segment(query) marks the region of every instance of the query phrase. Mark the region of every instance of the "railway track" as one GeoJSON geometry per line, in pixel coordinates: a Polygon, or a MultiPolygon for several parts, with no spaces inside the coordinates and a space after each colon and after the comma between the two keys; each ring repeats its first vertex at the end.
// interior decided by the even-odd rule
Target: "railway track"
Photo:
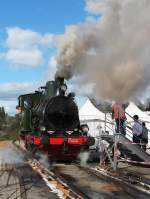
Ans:
{"type": "MultiPolygon", "coordinates": [[[[123,198],[121,199],[128,198],[128,199],[139,198],[148,199],[150,196],[150,191],[149,187],[145,187],[140,184],[135,186],[129,181],[125,181],[117,177],[112,176],[111,174],[105,173],[89,167],[83,167],[77,164],[69,164],[71,165],[63,164],[54,164],[51,170],[47,169],[44,165],[35,159],[36,158],[27,157],[27,162],[31,167],[35,171],[42,177],[51,190],[55,190],[55,191],[60,198],[73,199],[96,199],[105,198],[103,199],[112,198],[116,199],[123,198]]],[[[16,146],[25,153],[24,149],[20,148],[20,146],[16,146]]]]}
{"type": "Polygon", "coordinates": [[[144,178],[142,175],[138,174],[137,173],[132,171],[128,172],[127,171],[121,172],[118,171],[117,173],[107,171],[103,169],[101,169],[98,167],[92,170],[97,173],[98,170],[98,174],[101,175],[108,177],[106,176],[108,176],[113,179],[127,184],[132,187],[133,184],[134,188],[138,189],[148,194],[150,194],[150,179],[144,178]]]}
{"type": "Polygon", "coordinates": [[[85,195],[85,194],[78,193],[77,190],[75,191],[68,186],[67,183],[63,182],[61,178],[60,178],[48,169],[41,163],[35,159],[32,155],[27,153],[27,152],[24,148],[19,146],[19,145],[14,142],[14,146],[16,147],[24,153],[26,154],[26,162],[30,165],[32,169],[38,173],[43,179],[49,188],[55,192],[60,198],[73,199],[82,199],[86,198],[85,195]]]}
{"type": "Polygon", "coordinates": [[[58,199],[59,197],[54,193],[46,186],[45,187],[45,183],[41,177],[38,173],[33,171],[33,170],[29,165],[28,163],[20,166],[12,164],[1,164],[0,175],[0,199],[34,199],[32,198],[41,199],[48,199],[52,198],[54,199],[58,199]]]}
{"type": "Polygon", "coordinates": [[[22,165],[11,164],[5,163],[1,163],[0,168],[0,178],[1,182],[0,191],[0,198],[3,199],[14,199],[12,198],[21,199],[27,199],[25,184],[23,183],[23,179],[19,173],[18,170],[21,166],[22,165]]]}
{"type": "Polygon", "coordinates": [[[83,192],[81,193],[86,193],[88,199],[89,198],[136,198],[134,197],[141,198],[149,198],[150,196],[150,192],[141,188],[137,187],[134,185],[128,182],[124,182],[124,181],[118,178],[115,178],[111,176],[105,175],[91,168],[87,167],[83,167],[79,165],[75,164],[76,165],[56,165],[54,169],[55,174],[61,177],[69,183],[71,187],[80,187],[79,190],[83,192]]]}

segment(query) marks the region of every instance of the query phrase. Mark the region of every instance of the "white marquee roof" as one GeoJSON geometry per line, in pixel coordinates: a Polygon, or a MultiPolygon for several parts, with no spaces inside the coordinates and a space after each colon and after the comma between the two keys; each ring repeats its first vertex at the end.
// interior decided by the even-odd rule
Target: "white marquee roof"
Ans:
{"type": "Polygon", "coordinates": [[[89,99],[87,99],[87,100],[84,105],[83,105],[79,111],[79,114],[80,120],[93,119],[99,119],[103,120],[105,118],[105,114],[99,110],[93,105],[89,99]]]}
{"type": "MultiPolygon", "coordinates": [[[[150,116],[143,111],[138,108],[133,102],[130,102],[129,106],[126,108],[126,112],[127,113],[133,117],[134,115],[138,115],[140,120],[143,121],[147,122],[146,123],[146,127],[147,126],[149,130],[150,128],[150,116]]],[[[129,122],[134,120],[129,116],[126,114],[127,118],[128,123],[129,122]]]]}
{"type": "Polygon", "coordinates": [[[149,120],[150,122],[150,116],[143,111],[138,108],[133,102],[130,102],[129,106],[127,107],[126,112],[132,116],[133,118],[134,115],[138,115],[140,117],[138,118],[144,119],[144,118],[149,120]]]}

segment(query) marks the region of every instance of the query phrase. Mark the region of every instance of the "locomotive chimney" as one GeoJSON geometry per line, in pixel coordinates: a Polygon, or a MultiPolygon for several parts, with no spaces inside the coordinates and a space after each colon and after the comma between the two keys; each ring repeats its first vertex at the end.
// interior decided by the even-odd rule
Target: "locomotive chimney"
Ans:
{"type": "Polygon", "coordinates": [[[56,82],[58,86],[60,86],[64,84],[64,77],[60,77],[56,72],[55,78],[55,82],[56,82]]]}
{"type": "Polygon", "coordinates": [[[55,80],[58,90],[59,90],[59,94],[61,95],[65,95],[66,89],[67,91],[67,86],[64,81],[64,77],[62,77],[58,76],[57,72],[55,76],[55,80]]]}

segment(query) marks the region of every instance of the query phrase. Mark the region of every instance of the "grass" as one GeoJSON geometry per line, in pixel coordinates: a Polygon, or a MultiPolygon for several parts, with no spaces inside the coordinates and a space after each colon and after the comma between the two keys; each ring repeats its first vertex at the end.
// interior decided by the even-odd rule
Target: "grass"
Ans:
{"type": "Polygon", "coordinates": [[[8,134],[1,136],[0,137],[0,141],[11,140],[13,140],[17,138],[18,134],[17,132],[9,132],[8,134]]]}
{"type": "Polygon", "coordinates": [[[0,137],[0,141],[11,140],[15,139],[14,138],[14,137],[7,135],[2,136],[0,137]]]}

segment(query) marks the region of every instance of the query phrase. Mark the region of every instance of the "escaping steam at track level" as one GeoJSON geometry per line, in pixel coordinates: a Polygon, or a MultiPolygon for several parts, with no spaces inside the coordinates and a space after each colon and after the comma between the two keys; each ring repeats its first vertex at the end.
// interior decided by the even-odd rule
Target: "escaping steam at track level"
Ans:
{"type": "Polygon", "coordinates": [[[103,14],[96,22],[86,22],[82,24],[69,26],[67,27],[64,35],[56,37],[56,45],[58,49],[57,62],[57,75],[65,77],[67,80],[75,76],[81,76],[83,84],[86,82],[94,83],[95,86],[93,92],[97,97],[101,97],[105,99],[112,99],[117,98],[128,99],[138,94],[142,94],[143,90],[145,92],[149,85],[150,75],[150,47],[149,43],[150,27],[150,0],[126,0],[122,1],[118,0],[109,0],[107,1],[103,1],[103,14]]]}

